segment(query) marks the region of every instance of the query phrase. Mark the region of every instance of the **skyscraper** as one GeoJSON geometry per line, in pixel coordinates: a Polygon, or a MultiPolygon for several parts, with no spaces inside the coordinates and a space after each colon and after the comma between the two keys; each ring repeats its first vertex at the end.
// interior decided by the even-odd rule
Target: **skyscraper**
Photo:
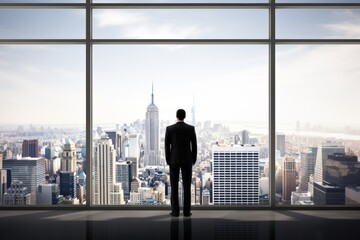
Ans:
{"type": "Polygon", "coordinates": [[[145,127],[145,145],[144,162],[144,166],[156,166],[160,165],[160,149],[159,126],[159,115],[157,106],[154,103],[154,98],[153,89],[152,87],[151,101],[150,105],[147,107],[145,127]]]}
{"type": "Polygon", "coordinates": [[[63,197],[60,193],[59,185],[57,184],[40,184],[38,187],[38,192],[37,201],[38,205],[58,205],[62,203],[63,201],[63,197]]]}
{"type": "Polygon", "coordinates": [[[350,186],[353,187],[360,186],[360,164],[358,161],[358,157],[354,155],[336,154],[332,154],[334,155],[329,155],[325,165],[324,176],[323,183],[330,185],[334,185],[342,187],[350,186]]]}
{"type": "Polygon", "coordinates": [[[285,135],[280,133],[279,132],[276,136],[276,150],[277,148],[280,152],[280,156],[282,157],[285,156],[285,135]]]}
{"type": "Polygon", "coordinates": [[[116,154],[116,158],[118,158],[118,143],[117,132],[115,131],[106,131],[104,132],[108,135],[109,139],[111,139],[114,146],[114,147],[116,154]]]}
{"type": "Polygon", "coordinates": [[[319,145],[317,152],[316,160],[315,165],[314,182],[317,182],[322,183],[326,161],[328,159],[328,155],[332,155],[336,153],[344,153],[345,151],[344,146],[335,143],[327,142],[319,145]]]}
{"type": "Polygon", "coordinates": [[[67,198],[68,199],[75,199],[77,198],[76,183],[77,181],[76,172],[73,172],[61,171],[59,175],[60,179],[60,194],[67,198]]]}
{"type": "Polygon", "coordinates": [[[214,205],[259,205],[259,148],[252,146],[239,146],[225,147],[216,145],[212,147],[213,169],[214,178],[213,185],[213,201],[214,205]]]}
{"type": "Polygon", "coordinates": [[[307,192],[308,188],[309,178],[311,174],[314,174],[316,155],[317,157],[317,147],[310,147],[308,152],[303,152],[300,154],[301,158],[300,165],[300,176],[299,191],[302,192],[307,192]]]}
{"type": "Polygon", "coordinates": [[[45,182],[45,159],[39,157],[37,158],[27,157],[20,159],[9,159],[3,162],[4,169],[11,169],[11,182],[15,181],[22,182],[23,186],[27,188],[31,193],[31,204],[35,206],[37,198],[36,196],[37,194],[37,186],[45,182]]]}
{"type": "Polygon", "coordinates": [[[31,203],[31,194],[28,188],[24,186],[22,182],[20,181],[13,181],[5,194],[4,193],[3,200],[3,205],[12,205],[10,206],[17,205],[30,205],[31,203]]]}
{"type": "Polygon", "coordinates": [[[39,157],[38,140],[36,139],[32,139],[34,140],[23,140],[22,149],[22,157],[39,157]]]}
{"type": "Polygon", "coordinates": [[[243,130],[242,133],[242,144],[249,144],[250,140],[249,135],[249,131],[245,130],[243,130]]]}
{"type": "Polygon", "coordinates": [[[61,171],[68,172],[76,172],[76,150],[75,145],[70,139],[66,139],[64,146],[64,147],[61,160],[61,171]]]}
{"type": "Polygon", "coordinates": [[[101,137],[95,144],[94,150],[93,167],[93,180],[92,203],[95,205],[112,205],[116,203],[117,196],[116,191],[117,189],[121,190],[121,188],[115,187],[115,164],[116,158],[114,146],[112,143],[111,139],[109,139],[107,135],[101,137]]]}
{"type": "MultiPolygon", "coordinates": [[[[0,168],[0,205],[2,204],[3,200],[3,196],[5,193],[7,189],[7,171],[1,167],[0,168]]],[[[0,163],[2,160],[3,159],[0,159],[0,163]]]]}
{"type": "Polygon", "coordinates": [[[193,99],[193,106],[191,110],[192,114],[192,125],[195,126],[196,126],[196,114],[195,116],[196,112],[194,100],[193,99]]]}
{"type": "Polygon", "coordinates": [[[132,178],[131,173],[131,161],[122,161],[120,162],[116,162],[115,165],[115,171],[116,171],[115,175],[116,179],[116,183],[121,183],[122,189],[124,193],[124,198],[126,201],[129,200],[130,196],[130,186],[132,178]]]}
{"type": "Polygon", "coordinates": [[[296,175],[295,158],[290,156],[285,156],[283,161],[282,172],[283,170],[282,177],[282,186],[283,200],[286,202],[290,202],[291,198],[291,192],[296,190],[296,175]]]}

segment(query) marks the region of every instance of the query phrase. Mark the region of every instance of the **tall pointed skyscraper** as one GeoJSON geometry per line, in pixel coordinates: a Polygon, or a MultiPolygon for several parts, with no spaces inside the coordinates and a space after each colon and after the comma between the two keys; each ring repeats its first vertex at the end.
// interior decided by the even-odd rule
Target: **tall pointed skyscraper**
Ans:
{"type": "Polygon", "coordinates": [[[144,166],[153,166],[160,165],[160,157],[159,124],[159,115],[157,106],[154,103],[154,98],[153,85],[152,87],[151,102],[149,106],[147,107],[145,127],[145,143],[144,162],[144,166]]]}
{"type": "Polygon", "coordinates": [[[193,106],[191,110],[192,112],[192,125],[195,126],[196,126],[196,119],[195,114],[196,112],[194,98],[193,101],[193,106]]]}

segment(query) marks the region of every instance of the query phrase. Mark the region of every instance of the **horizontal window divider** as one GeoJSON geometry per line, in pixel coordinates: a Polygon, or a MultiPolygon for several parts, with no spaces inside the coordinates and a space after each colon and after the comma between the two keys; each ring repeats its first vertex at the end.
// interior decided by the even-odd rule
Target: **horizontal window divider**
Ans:
{"type": "Polygon", "coordinates": [[[269,40],[265,39],[94,39],[91,41],[95,44],[269,44],[269,40]]]}
{"type": "MultiPolygon", "coordinates": [[[[268,39],[93,39],[88,41],[92,44],[256,44],[269,44],[272,42],[268,39]]],[[[86,44],[88,40],[84,39],[0,39],[0,44],[86,44]]],[[[360,39],[276,39],[274,44],[360,44],[360,39]]]]}
{"type": "Polygon", "coordinates": [[[276,39],[275,42],[277,44],[360,44],[360,39],[276,39]]]}
{"type": "Polygon", "coordinates": [[[86,44],[86,40],[85,38],[83,39],[0,39],[0,45],[3,44],[86,44]]]}
{"type": "Polygon", "coordinates": [[[279,4],[275,4],[275,8],[278,9],[309,9],[307,8],[314,9],[330,9],[349,8],[360,8],[360,3],[277,3],[279,4]]]}
{"type": "Polygon", "coordinates": [[[95,9],[110,9],[108,8],[114,9],[118,8],[119,9],[145,9],[143,8],[150,9],[229,9],[227,8],[234,9],[266,9],[270,7],[270,4],[266,3],[137,3],[93,3],[92,6],[95,9]]]}
{"type": "Polygon", "coordinates": [[[85,9],[86,7],[86,3],[0,3],[0,9],[85,9]]]}
{"type": "MultiPolygon", "coordinates": [[[[96,9],[167,9],[268,9],[272,6],[275,6],[276,9],[295,9],[318,8],[322,9],[331,8],[360,8],[360,3],[277,3],[273,4],[269,3],[93,3],[89,4],[91,8],[96,9]]],[[[84,9],[87,7],[87,3],[0,3],[0,9],[12,8],[33,8],[37,9],[42,8],[63,8],[78,9],[76,8],[84,9]]]]}

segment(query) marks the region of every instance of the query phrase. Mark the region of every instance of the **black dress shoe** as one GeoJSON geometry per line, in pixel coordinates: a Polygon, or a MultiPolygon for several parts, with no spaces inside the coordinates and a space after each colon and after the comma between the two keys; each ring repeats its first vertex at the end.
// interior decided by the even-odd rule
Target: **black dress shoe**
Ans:
{"type": "Polygon", "coordinates": [[[191,213],[187,214],[184,214],[184,217],[189,217],[193,214],[191,213]]]}
{"type": "Polygon", "coordinates": [[[177,214],[172,212],[171,211],[170,216],[175,217],[179,217],[179,214],[177,214]]]}

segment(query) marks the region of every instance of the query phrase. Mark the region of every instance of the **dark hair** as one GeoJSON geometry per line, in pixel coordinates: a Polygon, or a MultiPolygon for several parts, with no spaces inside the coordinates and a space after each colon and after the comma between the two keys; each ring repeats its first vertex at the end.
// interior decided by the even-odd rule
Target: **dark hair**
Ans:
{"type": "Polygon", "coordinates": [[[180,120],[181,120],[181,121],[185,119],[186,115],[186,114],[185,110],[182,109],[178,109],[176,113],[176,117],[180,120]]]}

